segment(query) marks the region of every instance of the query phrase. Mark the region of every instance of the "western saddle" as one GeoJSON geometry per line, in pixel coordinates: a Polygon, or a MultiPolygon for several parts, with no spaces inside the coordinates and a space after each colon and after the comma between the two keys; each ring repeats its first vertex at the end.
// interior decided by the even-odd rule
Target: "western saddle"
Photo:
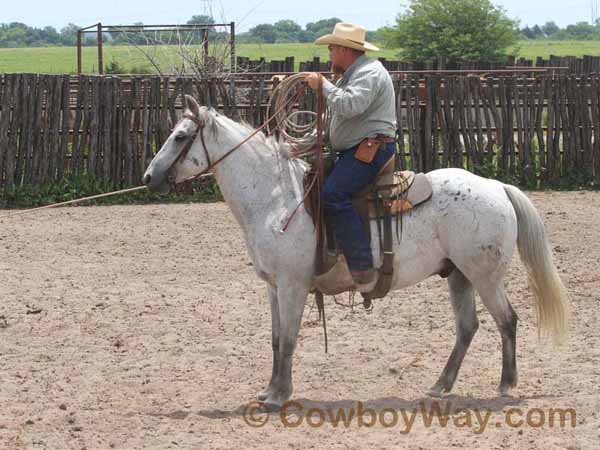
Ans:
{"type": "MultiPolygon", "coordinates": [[[[390,289],[393,277],[394,261],[392,222],[396,217],[396,233],[399,241],[401,237],[401,225],[403,213],[431,199],[432,191],[431,183],[425,174],[416,174],[410,171],[394,171],[396,157],[392,157],[381,169],[374,182],[355,195],[352,200],[353,204],[360,216],[367,235],[371,237],[371,226],[377,226],[380,248],[383,255],[383,260],[375,286],[370,292],[360,292],[364,300],[363,305],[369,309],[371,305],[371,300],[385,297],[390,289]]],[[[305,189],[312,189],[305,200],[305,206],[313,218],[315,225],[321,224],[324,229],[318,230],[317,234],[321,240],[318,248],[327,249],[327,254],[323,253],[320,268],[320,273],[325,273],[335,265],[341,255],[336,245],[332,225],[326,220],[318,220],[313,212],[319,210],[320,193],[311,182],[314,168],[305,177],[305,189]]],[[[320,286],[318,291],[328,295],[340,294],[345,291],[328,290],[327,286],[320,286]]],[[[330,173],[334,165],[330,163],[326,173],[330,173]]]]}

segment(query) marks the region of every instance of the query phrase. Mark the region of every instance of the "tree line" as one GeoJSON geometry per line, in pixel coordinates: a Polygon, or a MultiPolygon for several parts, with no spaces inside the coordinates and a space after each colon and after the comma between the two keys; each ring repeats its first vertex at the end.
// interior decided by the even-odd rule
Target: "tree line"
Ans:
{"type": "MultiPolygon", "coordinates": [[[[293,20],[280,20],[272,24],[260,24],[245,32],[236,34],[236,40],[240,43],[271,43],[312,42],[317,38],[332,31],[334,24],[343,21],[338,18],[330,18],[309,23],[303,28],[293,20]]],[[[70,23],[59,30],[51,26],[40,28],[33,27],[17,22],[0,24],[0,48],[7,48],[57,46],[75,46],[77,42],[77,31],[81,28],[78,24],[70,23]]],[[[104,43],[108,45],[115,45],[132,44],[139,45],[154,44],[158,42],[169,42],[173,40],[173,33],[168,32],[120,33],[107,32],[103,36],[104,43]]],[[[185,24],[210,25],[216,23],[212,17],[204,15],[195,15],[185,24]]],[[[206,31],[206,35],[210,38],[224,38],[228,36],[228,29],[223,27],[217,27],[206,31]]],[[[84,34],[82,41],[84,46],[95,45],[97,41],[96,34],[84,34]]],[[[195,33],[202,39],[205,32],[199,30],[195,33]]],[[[135,22],[131,25],[145,25],[141,22],[135,22]]]]}
{"type": "MultiPolygon", "coordinates": [[[[312,42],[319,37],[331,32],[335,24],[343,20],[339,18],[334,17],[308,23],[303,27],[293,20],[287,19],[278,21],[272,24],[266,23],[257,25],[246,32],[238,33],[236,37],[238,43],[301,43],[312,42]]],[[[14,22],[0,24],[0,47],[6,48],[55,46],[75,46],[77,41],[77,31],[82,27],[71,22],[59,30],[51,26],[40,28],[31,27],[22,23],[14,22]]],[[[526,26],[519,29],[519,37],[527,39],[576,40],[600,40],[600,19],[593,25],[587,22],[581,22],[561,28],[553,21],[540,25],[526,26]]],[[[172,38],[165,33],[158,33],[151,36],[140,34],[107,33],[104,38],[107,45],[118,45],[129,44],[143,45],[158,41],[167,41],[172,38]]],[[[377,30],[368,31],[367,39],[376,42],[389,41],[389,28],[381,28],[377,30]]],[[[185,23],[203,25],[216,23],[212,17],[203,15],[195,15],[185,23]]],[[[207,33],[210,38],[227,36],[227,30],[212,29],[207,33]]],[[[84,35],[83,45],[96,45],[96,35],[84,35]]],[[[133,25],[144,25],[141,21],[133,25]]],[[[394,44],[394,38],[388,44],[394,44]]]]}
{"type": "Polygon", "coordinates": [[[600,19],[597,19],[593,25],[588,22],[580,22],[561,28],[553,21],[547,22],[543,25],[526,26],[520,29],[521,36],[526,39],[538,39],[561,40],[600,40],[600,19]]]}
{"type": "MultiPolygon", "coordinates": [[[[295,43],[312,42],[319,37],[325,34],[330,33],[334,25],[342,20],[336,17],[309,23],[303,28],[293,20],[281,20],[271,24],[266,23],[257,25],[246,32],[238,33],[236,38],[239,43],[295,43]]],[[[51,26],[40,28],[31,27],[22,23],[14,22],[0,25],[0,48],[57,46],[75,46],[77,41],[77,32],[81,27],[76,24],[70,23],[59,30],[51,26]]],[[[562,28],[552,21],[539,25],[527,26],[520,28],[519,32],[522,39],[577,40],[600,40],[600,19],[593,25],[587,22],[579,22],[562,28]]],[[[144,45],[154,40],[168,41],[169,37],[165,33],[151,36],[128,34],[107,33],[105,40],[107,44],[121,45],[133,43],[137,45],[144,45]]],[[[381,42],[385,40],[386,27],[368,32],[367,40],[381,42]]],[[[211,24],[215,22],[211,17],[200,15],[187,20],[186,24],[211,24]]],[[[83,45],[96,45],[96,35],[86,35],[83,39],[83,45]]],[[[227,31],[210,30],[209,37],[223,37],[227,36],[227,31]]],[[[143,22],[135,22],[134,25],[143,25],[143,22]]]]}
{"type": "Polygon", "coordinates": [[[70,23],[59,31],[51,26],[40,28],[31,27],[19,22],[7,23],[0,24],[0,47],[6,48],[29,47],[58,46],[72,46],[76,45],[77,37],[77,31],[80,27],[77,25],[70,23]]]}

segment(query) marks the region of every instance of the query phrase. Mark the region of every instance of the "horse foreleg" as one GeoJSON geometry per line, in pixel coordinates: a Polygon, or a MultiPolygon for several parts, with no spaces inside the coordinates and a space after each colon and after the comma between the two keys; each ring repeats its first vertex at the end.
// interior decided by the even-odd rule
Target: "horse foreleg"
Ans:
{"type": "Polygon", "coordinates": [[[273,362],[271,379],[267,388],[258,394],[258,399],[262,401],[266,400],[274,391],[277,384],[277,380],[279,375],[280,359],[279,347],[280,337],[280,329],[279,308],[276,288],[268,284],[268,296],[270,304],[272,327],[272,340],[273,362]]]}
{"type": "Polygon", "coordinates": [[[449,277],[448,281],[450,292],[450,297],[455,315],[456,325],[456,340],[455,345],[444,369],[438,380],[428,393],[429,395],[438,397],[446,392],[450,392],[455,382],[461,365],[472,339],[478,328],[478,323],[475,305],[474,290],[472,285],[459,270],[455,269],[449,277]]]}
{"type": "Polygon", "coordinates": [[[275,380],[263,403],[270,409],[279,409],[283,403],[291,397],[293,391],[292,378],[292,363],[293,355],[296,345],[302,317],[309,289],[308,283],[303,284],[297,281],[286,280],[278,277],[277,298],[279,313],[279,325],[280,323],[278,362],[275,380]]]}

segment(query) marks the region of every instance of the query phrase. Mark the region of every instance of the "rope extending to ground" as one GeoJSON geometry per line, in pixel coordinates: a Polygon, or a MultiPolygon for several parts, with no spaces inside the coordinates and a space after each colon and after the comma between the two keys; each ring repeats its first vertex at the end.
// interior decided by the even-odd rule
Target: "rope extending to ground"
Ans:
{"type": "Polygon", "coordinates": [[[46,209],[54,208],[62,206],[70,205],[115,195],[133,192],[139,190],[146,189],[146,185],[140,186],[107,193],[100,194],[96,195],[73,200],[53,204],[40,207],[23,210],[18,211],[0,216],[0,219],[3,218],[26,214],[46,209]]]}

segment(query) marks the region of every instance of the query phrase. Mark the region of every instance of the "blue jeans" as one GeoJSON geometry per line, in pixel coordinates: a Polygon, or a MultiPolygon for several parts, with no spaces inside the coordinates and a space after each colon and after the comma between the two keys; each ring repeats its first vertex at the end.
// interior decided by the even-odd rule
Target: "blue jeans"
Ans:
{"type": "Polygon", "coordinates": [[[332,221],[335,229],[335,236],[338,244],[341,248],[351,270],[366,270],[373,267],[372,255],[369,240],[360,217],[352,204],[352,196],[371,184],[382,167],[395,154],[395,142],[387,144],[378,150],[372,162],[368,164],[355,159],[354,155],[358,147],[356,146],[341,152],[332,172],[327,179],[322,191],[322,197],[325,213],[328,219],[332,221]]]}

